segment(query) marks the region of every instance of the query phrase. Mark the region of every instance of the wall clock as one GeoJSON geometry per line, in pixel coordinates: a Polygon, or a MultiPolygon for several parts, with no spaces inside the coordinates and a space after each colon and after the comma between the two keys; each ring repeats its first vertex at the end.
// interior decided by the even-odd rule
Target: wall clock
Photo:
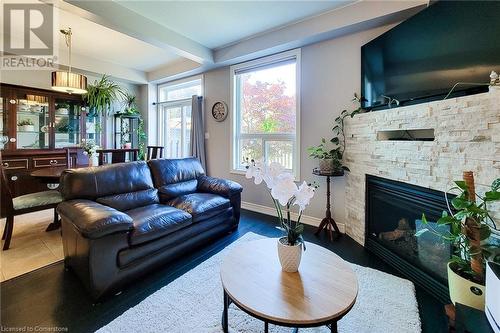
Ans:
{"type": "Polygon", "coordinates": [[[213,105],[212,110],[212,115],[215,120],[219,122],[221,122],[225,120],[227,116],[228,112],[228,108],[226,103],[222,101],[218,101],[213,105]]]}

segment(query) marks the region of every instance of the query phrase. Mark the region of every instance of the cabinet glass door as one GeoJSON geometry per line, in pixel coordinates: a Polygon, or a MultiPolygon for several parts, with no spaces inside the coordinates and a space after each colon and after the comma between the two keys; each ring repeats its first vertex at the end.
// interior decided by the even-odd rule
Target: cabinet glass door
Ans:
{"type": "Polygon", "coordinates": [[[81,139],[80,117],[81,107],[78,102],[70,100],[56,99],[55,104],[54,132],[55,134],[55,148],[62,148],[76,146],[80,145],[81,139]]]}
{"type": "Polygon", "coordinates": [[[27,94],[16,100],[16,113],[17,117],[16,121],[17,127],[17,149],[49,149],[50,123],[48,96],[33,95],[27,94]]]}
{"type": "Polygon", "coordinates": [[[101,134],[102,130],[101,123],[101,117],[95,113],[89,112],[86,116],[85,120],[86,134],[86,138],[84,138],[88,141],[93,141],[96,145],[100,147],[101,145],[101,134]]]}

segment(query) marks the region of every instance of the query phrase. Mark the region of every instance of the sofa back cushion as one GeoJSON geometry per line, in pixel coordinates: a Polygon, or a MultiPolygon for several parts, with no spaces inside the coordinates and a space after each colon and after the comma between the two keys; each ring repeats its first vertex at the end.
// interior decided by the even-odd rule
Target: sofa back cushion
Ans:
{"type": "Polygon", "coordinates": [[[154,189],[151,173],[146,162],[142,161],[113,164],[103,166],[86,168],[65,170],[61,177],[61,181],[62,187],[61,192],[64,200],[81,199],[95,200],[100,197],[104,197],[113,195],[154,189]]]}
{"type": "Polygon", "coordinates": [[[159,203],[158,193],[158,189],[149,189],[138,191],[111,195],[97,198],[97,202],[102,204],[116,209],[120,211],[124,211],[136,208],[150,205],[159,203]]]}
{"type": "Polygon", "coordinates": [[[151,171],[153,177],[154,185],[159,191],[162,199],[168,200],[179,196],[196,192],[198,183],[197,178],[205,173],[198,159],[194,158],[186,158],[182,159],[155,159],[148,161],[151,171]]]}

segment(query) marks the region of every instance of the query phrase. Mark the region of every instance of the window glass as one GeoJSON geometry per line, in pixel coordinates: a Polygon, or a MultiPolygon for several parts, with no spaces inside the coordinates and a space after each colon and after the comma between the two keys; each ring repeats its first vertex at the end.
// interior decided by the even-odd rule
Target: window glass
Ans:
{"type": "Polygon", "coordinates": [[[232,171],[244,171],[248,161],[262,159],[267,163],[276,162],[298,175],[298,132],[297,125],[299,117],[298,99],[299,95],[298,83],[300,51],[294,50],[283,54],[245,63],[231,67],[233,104],[234,115],[233,128],[232,171]]]}
{"type": "Polygon", "coordinates": [[[201,96],[201,79],[198,79],[190,81],[159,86],[159,110],[158,114],[159,134],[160,134],[159,141],[165,148],[165,158],[181,158],[190,156],[191,148],[191,113],[192,103],[191,99],[193,95],[201,96]]]}

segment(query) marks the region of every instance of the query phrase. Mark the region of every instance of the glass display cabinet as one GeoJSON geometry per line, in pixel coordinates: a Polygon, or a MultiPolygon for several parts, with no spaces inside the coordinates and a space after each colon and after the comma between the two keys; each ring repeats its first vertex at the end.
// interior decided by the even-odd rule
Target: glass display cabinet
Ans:
{"type": "Polygon", "coordinates": [[[116,114],[114,120],[114,129],[115,134],[114,143],[115,149],[124,148],[128,149],[131,148],[138,148],[139,142],[139,137],[138,133],[139,127],[139,115],[116,114]]]}
{"type": "Polygon", "coordinates": [[[47,190],[47,185],[35,178],[30,176],[31,172],[40,168],[55,166],[67,166],[66,148],[70,148],[70,158],[76,161],[77,154],[82,138],[91,139],[100,145],[105,137],[100,125],[101,121],[99,116],[87,114],[81,95],[73,95],[34,88],[4,84],[0,84],[0,149],[2,149],[2,162],[12,193],[16,196],[43,190],[47,190]]]}

